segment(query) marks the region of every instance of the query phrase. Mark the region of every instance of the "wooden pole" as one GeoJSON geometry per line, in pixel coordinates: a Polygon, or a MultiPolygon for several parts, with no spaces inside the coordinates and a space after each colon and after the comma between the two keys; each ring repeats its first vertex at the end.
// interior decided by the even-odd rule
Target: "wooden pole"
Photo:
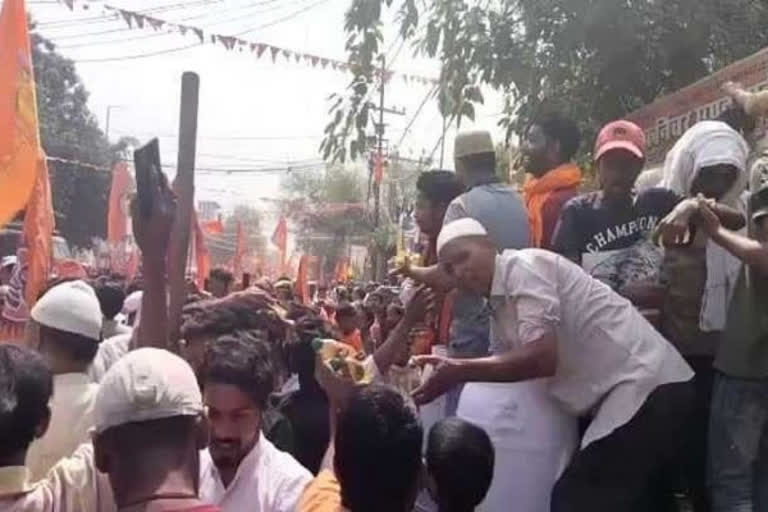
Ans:
{"type": "Polygon", "coordinates": [[[170,243],[168,264],[169,300],[169,339],[172,350],[177,351],[180,337],[181,314],[186,295],[186,265],[189,246],[192,214],[194,206],[194,178],[199,92],[199,76],[192,72],[186,72],[182,75],[177,164],[177,172],[174,184],[174,190],[177,195],[177,212],[170,243]]]}

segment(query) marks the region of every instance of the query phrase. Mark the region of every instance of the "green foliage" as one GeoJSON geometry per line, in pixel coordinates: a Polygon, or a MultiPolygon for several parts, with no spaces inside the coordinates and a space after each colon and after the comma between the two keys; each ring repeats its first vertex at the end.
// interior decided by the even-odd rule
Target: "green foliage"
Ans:
{"type": "MultiPolygon", "coordinates": [[[[57,53],[52,43],[36,33],[31,33],[32,56],[35,78],[41,142],[46,155],[108,168],[119,158],[121,153],[135,140],[125,138],[112,147],[99,127],[95,117],[87,106],[88,93],[75,69],[74,63],[57,53]]],[[[106,225],[108,198],[111,176],[108,172],[83,166],[49,160],[53,200],[58,231],[73,245],[79,247],[90,246],[92,237],[106,238],[106,225]]]]}
{"type": "MultiPolygon", "coordinates": [[[[600,124],[620,117],[663,94],[678,89],[735,60],[746,56],[768,44],[768,2],[762,0],[490,0],[480,3],[468,0],[426,0],[422,3],[403,0],[391,7],[399,12],[400,31],[422,56],[437,58],[443,63],[437,97],[441,111],[450,116],[474,118],[474,106],[483,101],[480,86],[493,88],[505,94],[506,114],[500,123],[508,133],[523,133],[533,118],[546,108],[560,108],[582,124],[587,148],[600,124]]],[[[374,63],[380,54],[381,10],[394,0],[352,0],[345,22],[353,81],[345,96],[336,96],[323,145],[324,157],[345,160],[350,145],[352,158],[364,151],[366,116],[358,115],[376,78],[374,63]]]]}

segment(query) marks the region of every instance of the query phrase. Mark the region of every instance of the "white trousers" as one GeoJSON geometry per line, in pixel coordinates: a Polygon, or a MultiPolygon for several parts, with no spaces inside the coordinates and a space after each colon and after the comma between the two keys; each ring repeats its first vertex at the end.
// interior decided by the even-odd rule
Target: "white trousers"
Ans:
{"type": "Polygon", "coordinates": [[[457,412],[458,416],[484,428],[492,440],[495,450],[495,464],[493,481],[485,500],[477,510],[481,512],[549,512],[551,491],[555,483],[566,467],[578,445],[577,419],[564,411],[551,397],[547,390],[546,379],[516,383],[470,383],[465,385],[460,398],[457,412]]]}

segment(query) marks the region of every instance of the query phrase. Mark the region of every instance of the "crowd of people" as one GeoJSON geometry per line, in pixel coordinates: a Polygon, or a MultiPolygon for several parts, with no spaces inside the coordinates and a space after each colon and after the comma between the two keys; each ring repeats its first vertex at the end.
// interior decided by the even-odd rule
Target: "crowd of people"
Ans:
{"type": "MultiPolygon", "coordinates": [[[[455,172],[436,170],[419,175],[414,217],[424,240],[419,266],[406,259],[385,283],[310,283],[309,299],[289,277],[244,284],[223,267],[212,270],[203,290],[189,282],[179,326],[168,312],[167,253],[176,200],[164,180],[156,184],[152,213],[134,215],[134,232],[142,254],[141,279],[129,282],[117,275],[53,279],[29,309],[16,343],[0,344],[0,511],[421,512],[752,511],[768,508],[768,401],[768,281],[768,186],[763,145],[751,135],[766,102],[732,85],[733,105],[720,119],[695,122],[668,152],[658,184],[636,186],[646,164],[645,132],[631,121],[615,120],[600,129],[592,153],[599,189],[582,192],[584,177],[574,159],[581,145],[578,125],[561,113],[548,112],[533,121],[521,145],[528,178],[520,193],[497,179],[495,147],[488,132],[459,133],[455,142],[455,172]],[[336,339],[355,353],[367,379],[341,376],[316,353],[317,340],[336,339]]],[[[16,321],[23,305],[24,261],[22,253],[0,264],[4,318],[16,321]]]]}

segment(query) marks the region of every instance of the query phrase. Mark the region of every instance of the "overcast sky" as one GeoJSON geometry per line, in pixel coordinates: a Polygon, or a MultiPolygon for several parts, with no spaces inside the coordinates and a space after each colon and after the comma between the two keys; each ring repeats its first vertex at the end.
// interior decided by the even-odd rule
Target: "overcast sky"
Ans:
{"type": "MultiPolygon", "coordinates": [[[[323,129],[329,119],[327,95],[344,90],[351,76],[339,71],[279,60],[275,65],[267,53],[260,59],[248,52],[229,51],[209,43],[190,49],[141,58],[124,58],[196,44],[195,35],[157,34],[151,30],[128,30],[124,20],[93,19],[103,13],[101,2],[91,2],[89,10],[82,10],[83,1],[79,0],[74,11],[52,0],[28,0],[28,8],[39,26],[38,32],[55,42],[61,53],[77,62],[77,69],[91,95],[89,104],[103,128],[110,105],[110,139],[132,134],[142,140],[160,136],[163,163],[175,163],[181,72],[189,70],[199,73],[201,81],[197,165],[201,168],[286,166],[286,161],[318,162],[323,129]]],[[[343,16],[350,0],[121,0],[105,4],[137,11],[171,5],[181,7],[153,14],[157,18],[181,22],[224,35],[246,32],[240,38],[345,61],[343,16]]],[[[258,197],[276,197],[282,173],[252,173],[245,175],[197,174],[197,199],[214,199],[231,209],[235,204],[259,204],[258,197]]],[[[395,145],[431,86],[407,84],[397,77],[386,87],[387,106],[406,109],[404,117],[387,116],[387,136],[395,145]]],[[[401,154],[417,157],[423,151],[430,152],[440,137],[441,121],[435,101],[431,101],[415,119],[400,148],[401,154]]],[[[412,57],[412,50],[395,37],[394,23],[385,28],[384,49],[390,48],[391,69],[437,78],[440,63],[412,57]]],[[[496,124],[502,106],[497,96],[487,93],[486,105],[480,109],[475,127],[490,129],[498,141],[502,135],[496,124]]],[[[452,129],[446,140],[446,167],[451,168],[452,140],[456,132],[452,129]]]]}

